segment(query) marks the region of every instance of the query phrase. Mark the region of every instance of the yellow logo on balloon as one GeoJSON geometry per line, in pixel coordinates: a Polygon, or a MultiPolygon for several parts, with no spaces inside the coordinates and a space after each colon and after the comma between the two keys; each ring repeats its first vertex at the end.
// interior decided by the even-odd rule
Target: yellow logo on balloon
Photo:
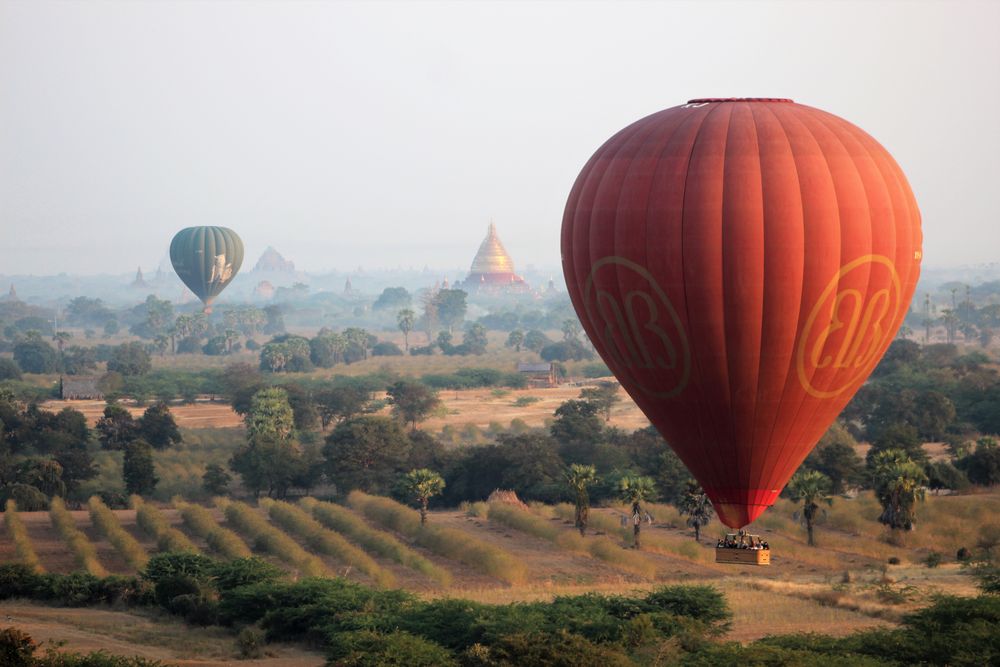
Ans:
{"type": "Polygon", "coordinates": [[[622,257],[608,256],[594,263],[585,286],[584,298],[588,321],[598,328],[597,335],[603,345],[603,351],[612,358],[606,360],[616,373],[628,375],[633,383],[650,395],[663,398],[675,396],[685,388],[690,378],[691,356],[689,344],[676,311],[666,294],[647,270],[638,264],[622,257]],[[607,289],[606,285],[634,284],[636,276],[648,285],[649,289],[607,289]],[[649,378],[656,378],[656,387],[650,386],[649,378]]]}
{"type": "Polygon", "coordinates": [[[819,398],[828,398],[836,396],[866,377],[878,361],[887,340],[893,335],[901,304],[901,284],[893,262],[883,255],[865,255],[843,266],[832,278],[809,314],[798,345],[796,363],[800,383],[809,394],[819,398]],[[861,271],[870,271],[865,289],[850,286],[861,271]],[[869,288],[873,284],[883,286],[873,291],[869,288]]]}

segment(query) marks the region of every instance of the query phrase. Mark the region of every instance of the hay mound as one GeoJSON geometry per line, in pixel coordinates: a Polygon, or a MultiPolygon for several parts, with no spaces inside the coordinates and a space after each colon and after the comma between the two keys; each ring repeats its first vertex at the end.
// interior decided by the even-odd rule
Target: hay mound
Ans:
{"type": "Polygon", "coordinates": [[[495,489],[490,495],[487,500],[488,503],[499,503],[512,505],[525,510],[529,509],[527,505],[519,499],[516,493],[512,490],[495,489]]]}

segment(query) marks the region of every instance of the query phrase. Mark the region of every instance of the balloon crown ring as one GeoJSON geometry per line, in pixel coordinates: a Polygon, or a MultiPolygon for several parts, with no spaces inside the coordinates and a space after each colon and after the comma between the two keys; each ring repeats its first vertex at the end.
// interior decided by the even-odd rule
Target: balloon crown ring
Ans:
{"type": "Polygon", "coordinates": [[[762,102],[785,103],[793,103],[793,100],[786,98],[749,98],[732,97],[728,98],[700,98],[688,100],[687,104],[713,103],[732,102],[762,102]]]}

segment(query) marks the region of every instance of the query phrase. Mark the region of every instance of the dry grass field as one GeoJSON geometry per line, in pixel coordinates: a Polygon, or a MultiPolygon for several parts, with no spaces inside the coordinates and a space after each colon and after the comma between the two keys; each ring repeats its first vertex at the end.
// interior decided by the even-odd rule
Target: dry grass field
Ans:
{"type": "MultiPolygon", "coordinates": [[[[750,528],[766,536],[772,545],[772,567],[730,566],[713,563],[716,523],[706,528],[701,543],[696,543],[670,507],[654,507],[657,523],[643,528],[646,545],[641,556],[627,548],[626,532],[619,529],[620,507],[594,509],[591,534],[585,540],[609,539],[626,559],[639,556],[655,565],[651,577],[568,546],[575,541],[545,539],[487,518],[480,508],[431,512],[430,526],[454,531],[477,543],[509,555],[528,572],[524,581],[512,585],[451,555],[447,543],[418,542],[354,508],[346,510],[375,530],[391,536],[450,575],[448,586],[410,567],[373,552],[368,553],[400,587],[426,597],[461,597],[489,603],[550,599],[555,596],[595,592],[618,594],[647,590],[662,583],[709,583],[722,589],[735,615],[728,638],[744,642],[774,633],[813,632],[840,635],[864,628],[895,624],[904,613],[924,605],[937,593],[972,595],[976,591],[972,579],[953,561],[956,545],[974,546],[979,527],[1000,513],[1000,491],[969,496],[931,496],[921,508],[921,532],[910,535],[905,546],[892,546],[871,516],[874,502],[868,495],[852,500],[838,499],[817,530],[818,548],[805,546],[803,529],[791,519],[793,508],[783,500],[750,528]],[[923,561],[933,548],[944,556],[942,565],[929,569],[923,561]],[[887,565],[889,555],[900,559],[899,565],[887,565]]],[[[222,665],[235,654],[233,636],[218,631],[186,629],[174,619],[150,612],[59,609],[10,601],[0,604],[1,613],[39,639],[63,639],[72,650],[103,648],[116,653],[138,654],[188,665],[222,665]],[[183,632],[187,639],[181,647],[171,640],[183,632]]],[[[45,512],[20,513],[42,566],[50,572],[71,572],[78,566],[45,512]]],[[[94,543],[101,565],[111,573],[127,574],[135,571],[92,524],[87,510],[71,512],[76,525],[94,543]]],[[[278,647],[257,665],[321,664],[321,657],[292,647],[278,647]]],[[[367,574],[333,556],[313,552],[329,572],[370,585],[377,584],[367,574]]],[[[575,530],[558,508],[535,506],[529,515],[548,523],[556,535],[574,536],[575,530]]],[[[133,510],[114,511],[122,526],[151,554],[156,552],[156,540],[138,527],[133,510]]],[[[187,535],[204,553],[213,553],[205,541],[189,529],[176,509],[166,504],[160,508],[169,523],[187,535]]],[[[297,565],[273,550],[260,554],[297,577],[297,565]]],[[[230,522],[219,508],[209,509],[216,524],[235,530],[252,545],[255,541],[230,522]]],[[[6,539],[0,541],[0,563],[16,560],[14,546],[6,539]]],[[[278,529],[262,507],[256,509],[261,519],[278,529]]],[[[364,545],[343,535],[361,549],[364,545]]]]}
{"type": "MultiPolygon", "coordinates": [[[[470,423],[484,429],[494,422],[506,427],[516,418],[533,427],[543,426],[561,403],[579,397],[581,387],[566,385],[553,388],[506,390],[476,389],[468,390],[446,390],[439,393],[444,406],[444,414],[422,423],[421,428],[437,432],[447,425],[462,427],[470,423]],[[522,398],[521,405],[516,404],[522,398]]],[[[225,403],[201,401],[194,404],[170,406],[179,427],[192,429],[215,428],[228,428],[242,426],[242,418],[225,403]]],[[[609,424],[630,431],[647,426],[649,422],[628,395],[620,390],[621,402],[614,407],[609,424]]],[[[92,426],[102,416],[106,403],[102,401],[60,401],[47,401],[43,406],[45,410],[56,411],[69,407],[82,412],[92,426]]],[[[126,402],[121,403],[136,416],[140,416],[146,407],[126,402]]]]}

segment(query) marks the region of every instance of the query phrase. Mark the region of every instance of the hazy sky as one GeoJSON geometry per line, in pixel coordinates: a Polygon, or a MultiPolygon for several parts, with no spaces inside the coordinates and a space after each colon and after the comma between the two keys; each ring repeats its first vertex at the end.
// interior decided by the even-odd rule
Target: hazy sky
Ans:
{"type": "Polygon", "coordinates": [[[558,267],[558,234],[568,189],[589,156],[615,131],[646,114],[702,96],[785,96],[845,117],[883,142],[908,175],[924,216],[926,265],[1000,261],[1000,39],[1000,2],[599,3],[520,3],[44,2],[0,2],[0,274],[103,273],[156,267],[178,228],[211,223],[235,228],[245,241],[249,265],[270,244],[307,270],[408,266],[455,267],[468,265],[492,217],[517,264],[558,267]]]}

